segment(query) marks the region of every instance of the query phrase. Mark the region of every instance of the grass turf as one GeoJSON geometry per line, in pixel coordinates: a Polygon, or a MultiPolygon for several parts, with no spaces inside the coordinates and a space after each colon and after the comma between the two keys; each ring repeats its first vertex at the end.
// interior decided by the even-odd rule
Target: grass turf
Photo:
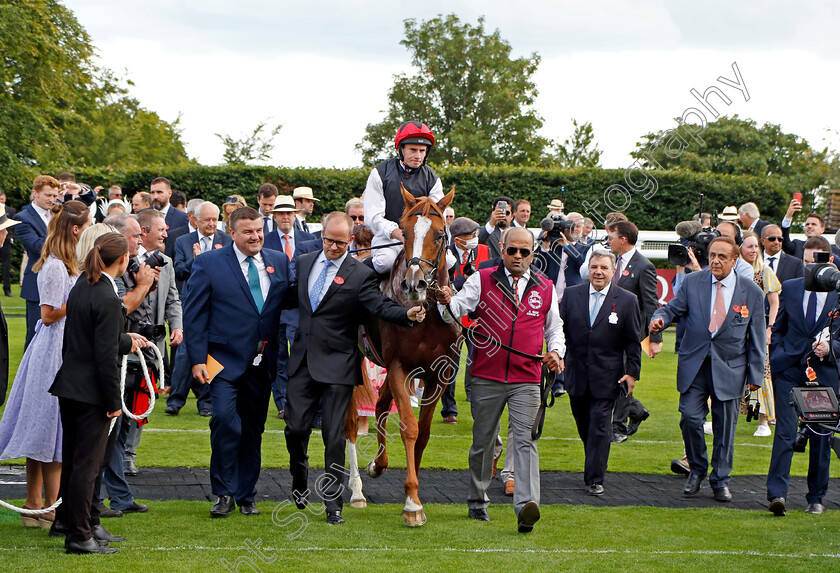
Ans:
{"type": "Polygon", "coordinates": [[[209,569],[248,571],[300,570],[314,571],[357,570],[403,570],[409,563],[412,570],[464,571],[490,565],[504,570],[535,571],[557,566],[576,571],[671,571],[688,568],[701,571],[731,570],[830,571],[840,568],[840,515],[835,511],[816,518],[797,511],[782,519],[765,512],[716,509],[599,508],[572,506],[543,506],[542,518],[531,535],[517,534],[514,514],[510,507],[490,507],[491,523],[469,521],[464,506],[426,505],[428,524],[412,531],[401,524],[401,506],[385,505],[345,511],[346,526],[327,526],[324,517],[269,503],[258,504],[263,515],[247,518],[237,513],[223,519],[210,520],[206,502],[155,502],[149,512],[104,521],[110,532],[127,536],[127,542],[114,544],[121,552],[111,556],[65,556],[61,538],[49,538],[44,530],[24,530],[15,516],[0,513],[0,560],[6,570],[75,570],[93,571],[126,570],[204,571],[209,569]]]}

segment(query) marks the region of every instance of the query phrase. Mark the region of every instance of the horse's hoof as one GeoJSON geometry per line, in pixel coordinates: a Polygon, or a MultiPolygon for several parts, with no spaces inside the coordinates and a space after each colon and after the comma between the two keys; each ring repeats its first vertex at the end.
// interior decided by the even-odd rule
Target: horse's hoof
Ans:
{"type": "Polygon", "coordinates": [[[410,527],[420,527],[426,523],[426,515],[422,509],[415,511],[403,511],[403,518],[406,525],[410,527]]]}
{"type": "Polygon", "coordinates": [[[365,497],[360,499],[351,499],[350,504],[351,508],[358,508],[356,509],[366,508],[367,505],[365,497]]]}
{"type": "Polygon", "coordinates": [[[377,478],[381,476],[385,468],[377,471],[377,469],[374,461],[370,461],[366,467],[368,476],[373,478],[377,478]]]}

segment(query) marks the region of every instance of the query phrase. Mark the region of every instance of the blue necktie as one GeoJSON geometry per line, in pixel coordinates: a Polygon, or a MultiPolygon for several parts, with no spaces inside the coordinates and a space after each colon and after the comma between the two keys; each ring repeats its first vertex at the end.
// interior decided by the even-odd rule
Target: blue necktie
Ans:
{"type": "Polygon", "coordinates": [[[332,264],[330,260],[325,260],[323,269],[317,278],[310,293],[310,304],[313,312],[315,311],[321,300],[321,293],[324,288],[328,271],[332,264]]]}
{"type": "Polygon", "coordinates": [[[807,328],[812,328],[816,321],[817,293],[815,292],[810,292],[805,320],[807,328]]]}
{"type": "Polygon", "coordinates": [[[251,293],[259,313],[261,313],[264,305],[264,301],[261,289],[259,274],[252,257],[247,257],[249,266],[248,269],[248,280],[251,293]]]}
{"type": "Polygon", "coordinates": [[[599,311],[600,307],[600,298],[603,294],[599,292],[594,292],[595,300],[593,305],[590,311],[589,317],[590,321],[590,326],[593,325],[599,311]]]}
{"type": "Polygon", "coordinates": [[[264,216],[264,236],[267,237],[271,231],[270,219],[268,216],[264,216]]]}

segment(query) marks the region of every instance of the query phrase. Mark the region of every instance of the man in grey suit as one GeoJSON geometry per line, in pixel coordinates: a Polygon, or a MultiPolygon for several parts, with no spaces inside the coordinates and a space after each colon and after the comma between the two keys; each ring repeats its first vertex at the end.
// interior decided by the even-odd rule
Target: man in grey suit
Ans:
{"type": "Polygon", "coordinates": [[[753,282],[733,272],[739,251],[733,239],[720,236],[711,242],[709,248],[710,270],[695,272],[687,275],[676,297],[655,312],[649,328],[651,333],[659,333],[677,317],[687,323],[680,347],[676,386],[680,393],[680,424],[690,471],[684,490],[685,495],[696,495],[708,471],[709,465],[703,427],[704,419],[708,412],[707,400],[711,397],[713,432],[712,473],[708,476],[716,501],[726,502],[731,500],[729,484],[733,461],[735,431],[740,402],[746,384],[760,386],[763,382],[766,343],[763,291],[753,282]]]}

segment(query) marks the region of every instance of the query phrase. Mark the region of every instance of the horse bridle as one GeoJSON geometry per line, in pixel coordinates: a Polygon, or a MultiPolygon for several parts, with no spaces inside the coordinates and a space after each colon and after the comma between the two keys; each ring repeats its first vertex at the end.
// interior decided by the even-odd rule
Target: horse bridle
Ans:
{"type": "MultiPolygon", "coordinates": [[[[437,276],[440,265],[440,261],[446,246],[445,236],[441,241],[441,245],[436,256],[436,262],[430,261],[424,258],[415,256],[407,260],[406,265],[407,268],[415,264],[420,265],[420,263],[424,263],[431,268],[428,272],[424,271],[424,275],[428,277],[431,273],[431,279],[427,281],[430,288],[435,289],[437,288],[437,276]]],[[[435,212],[434,213],[430,212],[429,215],[441,217],[441,215],[435,212]]],[[[412,214],[409,216],[413,216],[416,214],[412,214]]]]}

